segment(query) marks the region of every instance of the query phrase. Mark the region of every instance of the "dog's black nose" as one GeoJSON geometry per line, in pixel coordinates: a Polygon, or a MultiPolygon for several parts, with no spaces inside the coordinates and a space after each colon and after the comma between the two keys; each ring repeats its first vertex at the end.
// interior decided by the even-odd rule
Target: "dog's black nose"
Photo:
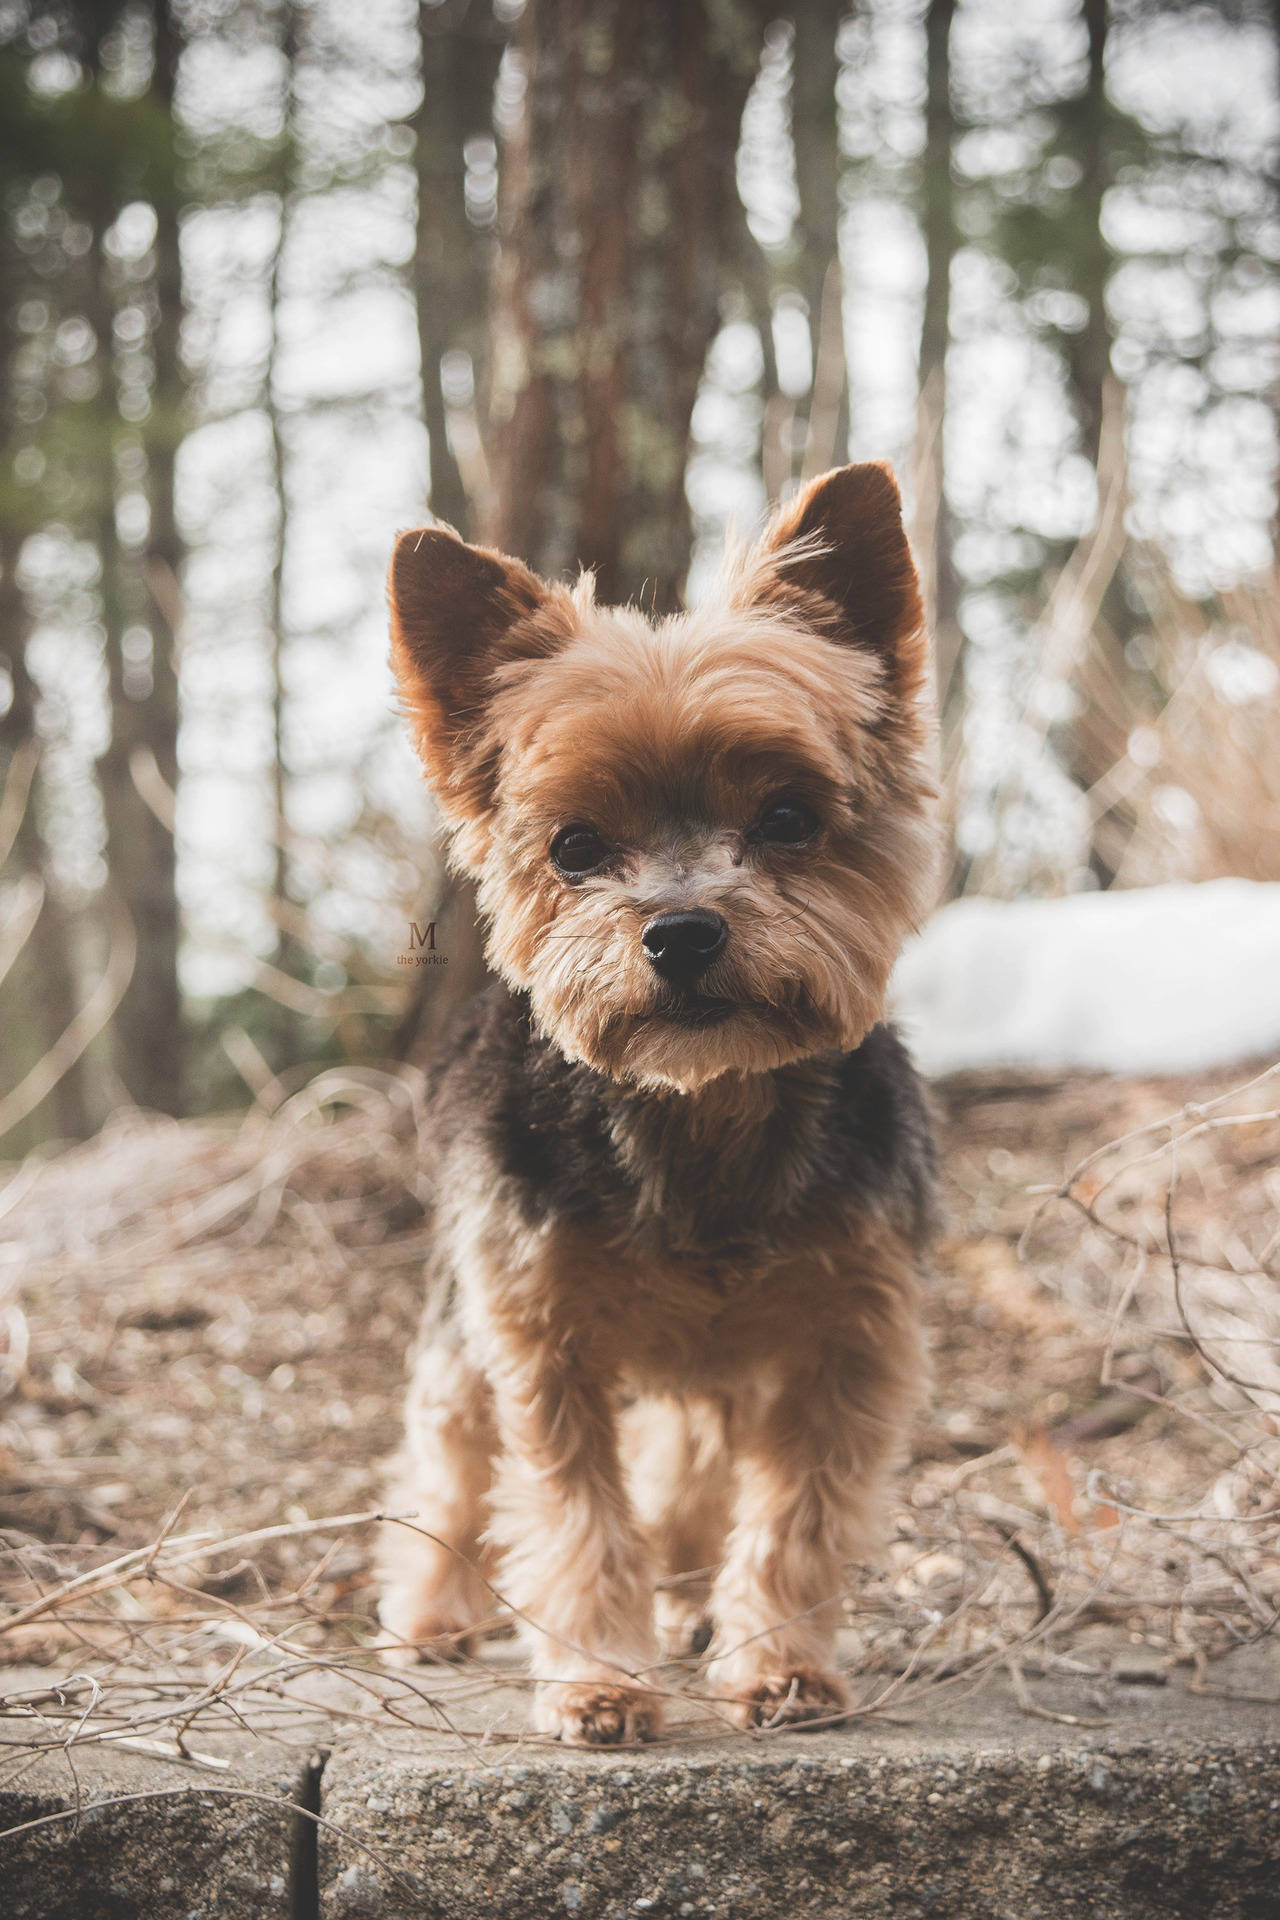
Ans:
{"type": "Polygon", "coordinates": [[[641,937],[644,950],[658,973],[673,984],[690,985],[707,970],[723,948],[728,936],[728,925],[719,913],[708,909],[662,912],[646,923],[641,937]]]}

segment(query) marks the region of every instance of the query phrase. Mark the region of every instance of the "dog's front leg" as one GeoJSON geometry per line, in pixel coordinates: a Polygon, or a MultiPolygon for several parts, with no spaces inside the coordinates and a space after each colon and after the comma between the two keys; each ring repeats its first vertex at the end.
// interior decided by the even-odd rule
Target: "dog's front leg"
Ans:
{"type": "Polygon", "coordinates": [[[503,1457],[494,1509],[493,1537],[506,1553],[500,1585],[524,1620],[537,1678],[534,1724],[574,1745],[616,1744],[650,1737],[661,1722],[661,1698],[644,1683],[654,1658],[651,1624],[653,1581],[642,1534],[629,1508],[621,1469],[610,1385],[562,1340],[515,1338],[509,1326],[491,1370],[503,1457]]]}
{"type": "Polygon", "coordinates": [[[710,1681],[741,1725],[768,1725],[826,1719],[840,1714],[850,1701],[846,1683],[834,1666],[834,1643],[847,1561],[863,1556],[878,1529],[886,1469],[901,1445],[925,1373],[913,1329],[904,1322],[888,1352],[830,1354],[822,1365],[792,1372],[745,1423],[738,1442],[736,1515],[724,1565],[711,1599],[716,1631],[710,1681]]]}

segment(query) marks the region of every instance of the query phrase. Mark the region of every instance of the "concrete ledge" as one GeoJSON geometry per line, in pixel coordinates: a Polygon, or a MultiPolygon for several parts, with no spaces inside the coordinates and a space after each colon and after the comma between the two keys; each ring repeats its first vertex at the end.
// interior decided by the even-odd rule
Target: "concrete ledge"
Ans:
{"type": "Polygon", "coordinates": [[[803,1757],[604,1766],[588,1776],[548,1764],[501,1769],[479,1780],[345,1759],[325,1801],[331,1816],[372,1828],[415,1892],[367,1864],[323,1860],[321,1912],[328,1916],[489,1915],[528,1920],[559,1913],[622,1920],[623,1915],[822,1917],[938,1915],[940,1920],[1059,1920],[1059,1916],[1250,1916],[1280,1915],[1280,1741],[1243,1759],[1235,1746],[1160,1754],[1100,1748],[1042,1756],[997,1753],[966,1758],[929,1750],[888,1761],[837,1753],[826,1740],[821,1753],[803,1757]]]}
{"type": "MultiPolygon", "coordinates": [[[[524,1696],[507,1671],[489,1693],[473,1673],[431,1680],[478,1738],[422,1728],[336,1742],[320,1770],[306,1748],[265,1741],[221,1748],[232,1765],[217,1773],[94,1747],[76,1749],[81,1815],[0,1840],[0,1914],[7,1920],[407,1920],[547,1920],[547,1916],[703,1920],[1131,1920],[1280,1920],[1280,1647],[1216,1665],[1210,1694],[1162,1671],[1116,1663],[1111,1679],[1031,1677],[1036,1709],[1078,1721],[1036,1718],[999,1682],[920,1689],[894,1722],[878,1717],[826,1734],[707,1737],[705,1721],[678,1724],[669,1742],[639,1751],[587,1754],[535,1743],[522,1733],[524,1696]]],[[[0,1830],[76,1806],[67,1757],[54,1754],[0,1788],[0,1830]]]]}
{"type": "Polygon", "coordinates": [[[225,1774],[91,1748],[74,1753],[79,1793],[66,1758],[50,1755],[12,1786],[0,1779],[0,1914],[7,1920],[259,1920],[268,1915],[291,1920],[299,1878],[298,1807],[306,1803],[311,1774],[306,1760],[277,1757],[273,1765],[242,1750],[225,1774]],[[70,1816],[9,1838],[8,1829],[50,1814],[70,1816]]]}
{"type": "MultiPolygon", "coordinates": [[[[689,1920],[846,1920],[846,1916],[952,1920],[1141,1920],[1200,1914],[1219,1920],[1280,1920],[1280,1712],[1263,1702],[1204,1698],[1179,1687],[1109,1685],[1103,1707],[1082,1689],[1036,1682],[1037,1701],[1055,1711],[1110,1718],[1107,1728],[1081,1728],[1029,1716],[998,1686],[965,1700],[955,1688],[911,1726],[874,1721],[832,1732],[598,1755],[526,1749],[516,1759],[341,1747],[324,1771],[325,1817],[364,1834],[397,1869],[396,1879],[324,1835],[320,1839],[320,1910],[327,1920],[397,1920],[412,1915],[540,1920],[556,1913],[605,1920],[645,1914],[689,1920]]],[[[1235,1684],[1276,1675],[1239,1667],[1235,1684]]]]}

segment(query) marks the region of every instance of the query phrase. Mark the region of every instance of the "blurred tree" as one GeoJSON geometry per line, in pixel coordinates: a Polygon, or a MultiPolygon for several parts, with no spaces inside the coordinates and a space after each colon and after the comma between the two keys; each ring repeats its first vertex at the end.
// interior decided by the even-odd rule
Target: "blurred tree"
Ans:
{"type": "Polygon", "coordinates": [[[959,622],[959,585],[952,554],[953,532],[946,494],[945,432],[947,391],[947,360],[951,334],[951,274],[958,243],[952,172],[953,120],[950,77],[950,37],[957,0],[929,0],[926,13],[925,137],[920,195],[926,258],[926,280],[919,353],[921,487],[932,533],[925,556],[945,754],[949,749],[963,709],[964,681],[963,643],[959,622]]]}
{"type": "Polygon", "coordinates": [[[840,160],[837,118],[838,28],[848,10],[841,0],[800,0],[792,9],[794,25],[791,114],[798,209],[795,274],[808,316],[811,351],[811,378],[807,406],[792,431],[793,451],[800,455],[800,477],[809,478],[846,459],[849,433],[848,391],[844,344],[844,309],[840,249],[840,160]]]}
{"type": "MultiPolygon", "coordinates": [[[[51,851],[37,812],[45,793],[37,712],[39,696],[26,659],[31,627],[30,613],[17,578],[18,544],[10,533],[0,537],[0,674],[8,675],[9,705],[0,722],[0,811],[7,815],[0,838],[0,858],[9,854],[36,917],[21,945],[8,946],[0,975],[0,1094],[11,1093],[70,1027],[78,1005],[73,951],[74,927],[55,874],[51,851]]],[[[82,1056],[59,1078],[44,1102],[33,1105],[15,1139],[33,1143],[51,1131],[61,1138],[86,1137],[97,1118],[82,1056]]],[[[22,923],[11,899],[8,932],[13,940],[22,923]]]]}
{"type": "Polygon", "coordinates": [[[661,610],[676,605],[689,560],[692,533],[684,485],[691,415],[709,346],[719,325],[721,292],[738,231],[734,162],[742,111],[754,74],[767,10],[752,0],[658,0],[642,8],[617,0],[527,0],[513,42],[527,78],[518,119],[503,154],[498,257],[491,317],[488,420],[493,487],[480,530],[553,576],[581,564],[595,569],[602,600],[636,597],[661,610]]]}
{"type": "Polygon", "coordinates": [[[767,25],[756,86],[768,91],[785,120],[786,150],[778,151],[771,130],[744,117],[738,153],[739,182],[743,203],[738,215],[738,248],[724,260],[725,292],[748,310],[761,347],[760,460],[766,498],[775,503],[794,485],[847,458],[850,425],[841,239],[844,182],[839,133],[840,30],[850,11],[841,0],[799,0],[767,25]],[[778,222],[778,207],[766,215],[761,236],[759,190],[772,174],[772,199],[790,161],[794,175],[794,214],[785,237],[767,230],[778,222]],[[807,383],[802,385],[793,336],[784,386],[775,334],[803,309],[810,351],[807,383]]]}
{"type": "Polygon", "coordinates": [[[494,92],[505,36],[490,7],[476,0],[419,0],[418,13],[423,97],[413,120],[418,190],[413,281],[421,360],[424,415],[430,446],[432,511],[466,535],[472,526],[473,504],[450,433],[450,414],[458,411],[456,397],[473,402],[485,383],[482,363],[495,206],[491,198],[497,160],[493,112],[494,92]],[[451,380],[458,391],[452,408],[445,390],[451,380]]]}
{"type": "Polygon", "coordinates": [[[1104,197],[1117,169],[1116,136],[1129,132],[1113,109],[1107,94],[1106,71],[1110,0],[1080,0],[1087,41],[1087,78],[1081,93],[1062,109],[1063,144],[1079,163],[1079,183],[1075,191],[1076,211],[1071,221],[1067,278],[1084,304],[1084,322],[1064,334],[1064,347],[1077,409],[1083,450],[1097,467],[1103,423],[1104,394],[1110,372],[1112,337],[1107,310],[1107,286],[1112,260],[1103,232],[1104,197]]]}
{"type": "MultiPolygon", "coordinates": [[[[151,302],[152,391],[144,435],[148,474],[148,535],[145,561],[151,678],[144,746],[171,792],[177,790],[179,713],[178,664],[182,599],[181,571],[186,551],[176,512],[177,457],[188,415],[187,375],[180,348],[185,309],[180,238],[180,206],[185,197],[178,156],[175,104],[183,37],[178,8],[169,0],[154,0],[151,95],[167,140],[165,171],[158,180],[153,203],[156,226],[151,302]]],[[[150,871],[140,898],[146,901],[146,918],[135,918],[139,933],[138,990],[123,1031],[136,1062],[145,1045],[138,1011],[144,1007],[150,1047],[172,1049],[169,1073],[144,1082],[163,1111],[186,1111],[186,1036],[179,979],[180,918],[175,847],[170,827],[154,815],[146,830],[150,871]],[[150,942],[157,950],[153,959],[144,951],[150,942]]]]}
{"type": "MultiPolygon", "coordinates": [[[[270,542],[266,621],[271,707],[271,758],[272,900],[276,916],[275,965],[292,974],[301,960],[283,922],[290,899],[290,841],[287,724],[285,573],[290,526],[289,493],[289,450],[281,392],[282,327],[281,315],[298,183],[300,141],[297,120],[299,44],[305,10],[294,0],[281,0],[277,15],[280,62],[280,129],[274,152],[264,156],[263,183],[271,189],[276,205],[276,228],[266,291],[268,342],[263,365],[262,404],[270,432],[273,521],[270,542]]],[[[283,1065],[295,1055],[298,1023],[297,1011],[278,999],[269,1008],[275,1064],[283,1065]]]]}
{"type": "MultiPolygon", "coordinates": [[[[1123,484],[1123,424],[1117,419],[1110,446],[1105,434],[1114,334],[1107,298],[1114,260],[1105,235],[1107,194],[1120,175],[1150,156],[1141,129],[1110,100],[1106,77],[1113,0],[1078,0],[1083,55],[1080,83],[1044,115],[1045,132],[1019,191],[1008,195],[995,231],[997,250],[1018,275],[1027,311],[1060,354],[1079,447],[1097,476],[1099,517],[1106,511],[1105,491],[1123,484]]],[[[1135,821],[1120,790],[1101,800],[1107,777],[1124,754],[1127,734],[1145,697],[1125,652],[1138,618],[1123,553],[1122,506],[1114,514],[1116,550],[1108,555],[1106,588],[1089,608],[1088,628],[1071,637],[1059,669],[1075,689],[1071,711],[1055,720],[1051,738],[1058,761],[1095,810],[1087,858],[1100,885],[1109,884],[1135,821]]],[[[1073,543],[1061,539],[1041,542],[1046,562],[1061,567],[1073,543]]]]}
{"type": "MultiPolygon", "coordinates": [[[[177,557],[172,515],[172,453],[179,384],[173,374],[177,320],[170,317],[167,354],[163,309],[172,307],[176,282],[175,172],[168,101],[131,87],[126,71],[136,47],[140,15],[126,4],[34,6],[9,25],[3,48],[6,211],[25,249],[17,276],[4,289],[34,332],[25,350],[28,372],[18,384],[12,359],[5,390],[21,384],[22,445],[12,451],[28,478],[19,497],[5,496],[3,511],[15,686],[9,729],[39,726],[35,679],[22,659],[24,622],[15,578],[22,540],[48,518],[89,536],[97,546],[99,602],[111,708],[110,740],[98,766],[113,891],[140,934],[139,960],[111,1030],[117,1071],[132,1097],[172,1112],[179,1109],[181,1058],[173,840],[142,800],[133,777],[137,754],[144,753],[172,780],[176,772],[177,701],[171,649],[145,617],[150,564],[172,576],[177,557]],[[140,279],[123,262],[114,226],[121,209],[146,201],[175,238],[140,250],[140,279]],[[139,487],[149,476],[155,485],[149,528],[134,513],[126,538],[119,515],[145,498],[139,487]]],[[[60,889],[46,883],[45,906],[32,940],[40,955],[45,1038],[65,1026],[75,998],[60,889]]],[[[81,1064],[74,1064],[56,1097],[60,1125],[80,1131],[89,1108],[81,1064]]],[[[155,605],[174,605],[162,591],[155,605]]]]}
{"type": "Polygon", "coordinates": [[[98,763],[112,891],[133,922],[138,950],[131,979],[111,1025],[114,1066],[130,1098],[145,1107],[176,1115],[182,1111],[184,1035],[178,969],[180,927],[173,834],[142,795],[138,773],[153,764],[171,790],[177,779],[178,696],[176,654],[181,548],[174,507],[174,471],[185,397],[178,350],[183,308],[178,229],[180,187],[173,131],[173,105],[179,47],[177,21],[167,0],[158,0],[150,15],[150,85],[135,97],[114,81],[122,61],[120,41],[133,10],[89,5],[78,23],[91,110],[110,112],[122,135],[116,165],[63,175],[90,223],[94,238],[86,256],[86,313],[97,340],[98,413],[105,416],[96,530],[111,717],[110,740],[98,763]],[[155,237],[140,258],[123,267],[111,231],[122,208],[145,199],[151,208],[155,237]],[[122,481],[132,494],[146,486],[145,531],[126,534],[122,481]],[[147,342],[150,364],[126,366],[135,333],[147,342]]]}
{"type": "MultiPolygon", "coordinates": [[[[11,895],[0,975],[0,1095],[11,1092],[68,1029],[77,1007],[74,930],[41,817],[48,803],[39,692],[29,661],[34,616],[18,577],[22,544],[41,520],[41,489],[33,483],[40,466],[33,392],[18,370],[30,339],[19,323],[19,307],[40,288],[29,257],[15,243],[15,223],[28,195],[30,155],[21,136],[27,116],[25,73],[13,48],[0,48],[0,370],[0,715],[0,863],[36,916],[25,928],[11,895]]],[[[77,1060],[15,1135],[20,1144],[51,1132],[67,1138],[88,1134],[95,1116],[83,1060],[77,1060]]]]}
{"type": "MultiPolygon", "coordinates": [[[[1111,0],[1080,0],[1087,41],[1087,78],[1084,88],[1064,112],[1064,134],[1079,163],[1078,220],[1073,223],[1070,275],[1083,307],[1083,323],[1064,335],[1064,348],[1082,447],[1096,470],[1101,515],[1105,488],[1120,485],[1124,457],[1117,450],[1107,471],[1103,441],[1113,339],[1106,299],[1112,258],[1104,236],[1105,197],[1122,164],[1117,148],[1136,131],[1115,112],[1107,92],[1106,70],[1111,0]]],[[[1124,651],[1137,623],[1122,553],[1118,555],[1077,667],[1078,710],[1060,749],[1071,776],[1086,794],[1095,795],[1125,753],[1127,735],[1141,698],[1125,683],[1135,678],[1124,651]]],[[[1118,791],[1106,804],[1095,801],[1088,861],[1100,885],[1110,885],[1136,824],[1136,813],[1118,791]]]]}

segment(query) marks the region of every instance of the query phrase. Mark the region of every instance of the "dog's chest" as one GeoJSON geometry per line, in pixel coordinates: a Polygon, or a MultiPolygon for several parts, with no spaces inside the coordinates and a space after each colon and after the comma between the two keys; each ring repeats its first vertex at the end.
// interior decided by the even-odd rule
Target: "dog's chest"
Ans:
{"type": "Polygon", "coordinates": [[[733,1378],[778,1358],[796,1344],[807,1350],[816,1337],[839,1339],[856,1297],[867,1223],[850,1212],[794,1222],[786,1245],[758,1243],[750,1252],[709,1256],[597,1239],[589,1230],[569,1229],[558,1233],[548,1278],[559,1299],[553,1312],[608,1370],[619,1370],[639,1385],[677,1385],[733,1378]]]}
{"type": "Polygon", "coordinates": [[[601,1195],[604,1210],[634,1244],[638,1257],[688,1277],[699,1295],[741,1294],[744,1275],[771,1269],[780,1249],[795,1244],[839,1182],[833,1158],[833,1084],[829,1068],[811,1061],[776,1076],[714,1086],[697,1100],[617,1096],[606,1107],[601,1195]]]}

